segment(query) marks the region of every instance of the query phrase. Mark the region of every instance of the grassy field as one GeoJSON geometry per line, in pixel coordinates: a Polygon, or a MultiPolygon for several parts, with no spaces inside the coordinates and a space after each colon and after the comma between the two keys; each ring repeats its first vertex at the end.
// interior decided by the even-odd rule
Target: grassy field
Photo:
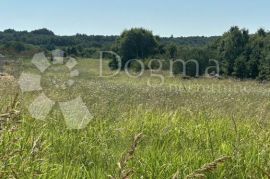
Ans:
{"type": "MultiPolygon", "coordinates": [[[[270,111],[270,84],[260,84],[254,81],[219,80],[215,79],[198,79],[184,80],[179,77],[171,78],[166,72],[162,72],[166,79],[162,86],[148,86],[146,82],[159,83],[158,78],[152,77],[149,71],[139,78],[130,78],[123,72],[112,78],[99,78],[99,61],[90,59],[80,59],[77,68],[80,72],[80,76],[76,77],[76,87],[66,93],[56,92],[52,90],[44,89],[47,95],[56,99],[68,99],[80,95],[94,117],[85,129],[79,130],[71,130],[66,128],[63,116],[57,105],[51,112],[45,121],[34,120],[28,112],[27,107],[40,93],[40,91],[34,92],[21,93],[17,83],[11,80],[0,80],[0,104],[1,114],[17,111],[21,113],[1,117],[0,146],[0,178],[110,178],[122,178],[132,172],[131,178],[149,178],[153,179],[174,178],[268,178],[270,174],[270,127],[269,123],[270,111]],[[19,98],[14,102],[15,95],[19,92],[19,98]]],[[[24,71],[38,72],[31,63],[25,62],[24,71]]],[[[112,73],[107,69],[103,69],[106,74],[112,73]]]]}

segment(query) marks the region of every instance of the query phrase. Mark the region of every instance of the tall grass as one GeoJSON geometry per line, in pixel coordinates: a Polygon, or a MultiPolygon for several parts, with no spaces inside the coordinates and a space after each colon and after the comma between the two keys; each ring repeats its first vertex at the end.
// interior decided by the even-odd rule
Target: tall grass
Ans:
{"type": "MultiPolygon", "coordinates": [[[[16,83],[2,80],[0,82],[0,100],[1,114],[7,113],[7,107],[12,105],[15,96],[19,92],[20,105],[16,106],[16,111],[20,111],[19,116],[10,116],[10,122],[2,124],[0,135],[0,178],[108,178],[108,175],[120,178],[132,170],[132,175],[126,175],[130,178],[184,178],[193,174],[197,171],[197,175],[209,178],[268,178],[270,171],[270,165],[269,98],[268,94],[269,86],[250,81],[221,80],[205,79],[182,80],[178,77],[172,78],[166,77],[165,84],[160,87],[150,87],[146,85],[150,77],[148,72],[138,79],[130,79],[122,72],[113,78],[98,78],[98,60],[83,59],[79,63],[78,69],[81,73],[77,80],[77,87],[71,93],[80,94],[94,118],[84,130],[70,130],[66,128],[62,114],[57,106],[52,111],[45,122],[32,119],[26,108],[40,92],[21,94],[16,83]],[[126,160],[128,155],[134,148],[132,137],[140,133],[144,134],[143,140],[136,144],[136,152],[131,160],[126,160]],[[230,156],[230,160],[223,162],[216,162],[220,156],[230,156]],[[212,167],[211,172],[198,172],[207,169],[212,167]],[[121,167],[117,168],[119,161],[121,167]]],[[[25,70],[35,71],[28,63],[25,70]]],[[[109,69],[104,72],[110,73],[109,69]]]]}

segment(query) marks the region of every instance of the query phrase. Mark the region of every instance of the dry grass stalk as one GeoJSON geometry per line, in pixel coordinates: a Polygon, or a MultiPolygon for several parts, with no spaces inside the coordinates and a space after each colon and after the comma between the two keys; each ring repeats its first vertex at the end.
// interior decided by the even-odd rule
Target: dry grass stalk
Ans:
{"type": "Polygon", "coordinates": [[[0,114],[0,117],[3,118],[10,118],[10,117],[15,115],[15,116],[19,114],[20,112],[16,110],[10,110],[8,113],[0,114]]]}
{"type": "MultiPolygon", "coordinates": [[[[8,126],[6,125],[10,122],[8,121],[15,119],[20,113],[21,112],[15,109],[17,108],[19,103],[18,98],[19,94],[17,93],[14,98],[10,106],[8,106],[4,114],[0,114],[0,130],[2,130],[8,126]]],[[[15,126],[13,125],[14,126],[10,129],[13,131],[15,126]]]]}
{"type": "Polygon", "coordinates": [[[223,163],[231,158],[232,157],[225,156],[220,158],[219,158],[212,162],[204,165],[199,169],[195,170],[194,172],[190,174],[186,177],[187,179],[192,178],[206,178],[205,173],[209,173],[214,171],[216,169],[218,165],[223,163]]]}
{"type": "Polygon", "coordinates": [[[5,113],[4,114],[0,114],[0,118],[11,118],[12,116],[16,116],[21,112],[15,109],[18,107],[19,101],[18,102],[19,93],[17,93],[14,98],[10,106],[8,107],[7,108],[5,113]]]}
{"type": "Polygon", "coordinates": [[[10,75],[6,73],[1,73],[0,76],[0,80],[7,81],[15,81],[15,80],[14,76],[10,75]]]}
{"type": "Polygon", "coordinates": [[[140,133],[136,135],[135,134],[132,144],[129,149],[124,155],[123,153],[121,160],[117,163],[119,170],[119,175],[118,177],[114,177],[110,175],[108,177],[112,179],[117,179],[115,178],[124,179],[129,179],[132,175],[134,171],[131,169],[127,168],[127,165],[129,161],[133,158],[138,145],[141,141],[143,137],[143,135],[144,134],[140,133]]]}
{"type": "Polygon", "coordinates": [[[43,132],[42,132],[33,143],[31,151],[31,155],[34,155],[35,154],[40,150],[42,143],[41,139],[43,135],[43,132]]]}
{"type": "Polygon", "coordinates": [[[172,179],[178,179],[179,177],[179,170],[173,175],[172,179]]]}

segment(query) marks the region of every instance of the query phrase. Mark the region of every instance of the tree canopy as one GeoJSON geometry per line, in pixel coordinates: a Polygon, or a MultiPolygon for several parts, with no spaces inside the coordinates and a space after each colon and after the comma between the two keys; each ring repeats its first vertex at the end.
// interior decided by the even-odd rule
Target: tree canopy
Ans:
{"type": "MultiPolygon", "coordinates": [[[[192,59],[196,59],[200,66],[199,74],[203,75],[207,67],[211,66],[209,59],[214,59],[218,61],[220,65],[222,75],[243,79],[247,78],[251,79],[270,80],[270,33],[261,28],[254,34],[250,34],[248,30],[233,26],[221,36],[209,37],[163,37],[155,36],[151,31],[141,28],[133,28],[129,30],[125,30],[120,36],[110,36],[94,35],[78,34],[71,36],[60,36],[56,35],[51,31],[45,28],[36,30],[30,32],[26,31],[16,31],[12,29],[7,29],[0,33],[0,53],[5,55],[24,56],[30,57],[35,53],[42,51],[47,52],[59,48],[66,51],[67,55],[71,55],[85,57],[97,58],[99,54],[96,52],[111,50],[119,54],[122,60],[122,69],[128,60],[139,59],[145,64],[151,58],[162,59],[164,63],[164,69],[168,69],[170,60],[174,60],[181,59],[185,61],[192,59]]],[[[174,74],[181,74],[182,64],[177,62],[174,66],[174,74]]],[[[188,75],[192,75],[196,74],[192,64],[187,65],[188,75]]],[[[117,62],[114,58],[110,64],[112,68],[117,68],[117,62]]]]}
{"type": "Polygon", "coordinates": [[[158,49],[158,43],[156,37],[151,33],[153,32],[140,28],[132,28],[134,29],[124,31],[117,40],[116,44],[115,45],[115,49],[121,57],[122,61],[122,66],[123,68],[125,64],[128,60],[137,59],[144,59],[149,57],[152,56],[157,53],[158,49]]]}

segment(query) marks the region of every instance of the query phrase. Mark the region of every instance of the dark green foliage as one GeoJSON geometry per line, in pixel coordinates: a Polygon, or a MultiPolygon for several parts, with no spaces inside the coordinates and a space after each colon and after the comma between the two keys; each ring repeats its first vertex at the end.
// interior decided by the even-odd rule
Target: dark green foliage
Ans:
{"type": "Polygon", "coordinates": [[[8,29],[4,30],[4,33],[13,33],[17,32],[13,29],[8,29]]]}
{"type": "Polygon", "coordinates": [[[68,48],[72,54],[76,54],[76,50],[78,56],[87,57],[96,57],[99,55],[95,53],[101,50],[106,50],[110,49],[112,45],[116,40],[117,36],[104,36],[98,35],[96,36],[92,35],[90,36],[82,34],[78,34],[73,36],[57,36],[51,31],[47,29],[43,29],[35,30],[31,32],[23,31],[16,31],[12,29],[8,29],[3,32],[0,32],[0,53],[11,53],[10,55],[14,56],[19,55],[23,55],[19,52],[22,49],[18,47],[18,51],[12,50],[11,49],[14,43],[19,43],[25,46],[29,46],[26,49],[29,55],[35,53],[37,48],[40,51],[50,51],[59,48],[64,50],[68,48]]]}
{"type": "Polygon", "coordinates": [[[16,42],[14,45],[14,47],[17,52],[21,52],[25,50],[25,46],[21,43],[20,42],[16,42]]]}
{"type": "Polygon", "coordinates": [[[241,30],[237,27],[233,27],[221,37],[211,46],[217,53],[216,57],[222,65],[222,72],[229,76],[235,76],[242,79],[245,78],[249,78],[253,79],[257,78],[261,80],[266,80],[270,79],[270,74],[268,69],[270,64],[268,59],[268,55],[270,51],[270,36],[264,29],[259,29],[257,33],[253,35],[249,35],[247,30],[243,29],[241,30]]]}
{"type": "Polygon", "coordinates": [[[32,34],[41,35],[50,35],[54,36],[54,33],[51,31],[45,28],[41,29],[39,29],[37,30],[31,31],[32,34]]]}
{"type": "Polygon", "coordinates": [[[152,32],[141,28],[132,28],[134,29],[124,31],[121,35],[117,40],[116,44],[116,48],[118,53],[121,57],[122,63],[122,68],[123,68],[128,60],[137,59],[144,59],[154,55],[158,52],[158,44],[157,40],[155,36],[153,36],[152,32]]]}
{"type": "Polygon", "coordinates": [[[270,80],[270,54],[268,54],[261,62],[259,69],[260,72],[259,73],[258,79],[261,80],[270,80]]]}
{"type": "Polygon", "coordinates": [[[173,44],[168,45],[167,49],[168,55],[170,59],[175,59],[177,56],[177,50],[178,52],[177,47],[176,45],[172,43],[173,44]]]}
{"type": "Polygon", "coordinates": [[[114,70],[118,69],[119,65],[117,60],[115,59],[117,58],[113,58],[109,63],[110,64],[108,64],[110,69],[113,70],[114,70]]]}
{"type": "Polygon", "coordinates": [[[247,60],[245,56],[243,55],[239,56],[235,61],[234,68],[234,70],[233,74],[238,77],[243,79],[243,78],[247,77],[247,71],[248,73],[247,66],[247,60]]]}
{"type": "Polygon", "coordinates": [[[220,37],[215,36],[211,37],[207,37],[201,36],[203,37],[198,36],[190,37],[176,37],[174,38],[173,36],[169,38],[166,37],[160,38],[160,42],[164,44],[168,44],[173,43],[179,46],[184,46],[197,47],[201,47],[212,43],[218,39],[220,37]]]}
{"type": "MultiPolygon", "coordinates": [[[[114,46],[115,51],[119,53],[122,58],[122,62],[125,62],[131,59],[140,59],[145,63],[147,58],[152,58],[163,59],[162,61],[163,69],[167,70],[171,69],[169,64],[173,63],[172,70],[173,74],[185,74],[189,76],[203,75],[206,73],[216,73],[217,69],[209,70],[209,66],[213,66],[209,60],[213,59],[217,61],[221,70],[220,73],[227,76],[231,76],[242,79],[247,78],[265,80],[270,80],[270,36],[264,29],[259,29],[257,33],[253,35],[249,34],[248,30],[239,28],[238,26],[233,27],[221,37],[211,37],[206,46],[202,46],[196,45],[192,46],[188,45],[182,46],[175,42],[177,38],[166,38],[154,37],[150,32],[143,29],[132,29],[129,31],[124,31],[114,46]],[[144,46],[150,41],[148,40],[152,38],[151,45],[144,46]],[[149,33],[147,37],[142,37],[145,32],[149,33]],[[184,64],[186,68],[186,73],[184,73],[184,64]],[[197,64],[191,60],[197,60],[197,64]],[[196,70],[199,65],[199,71],[196,70]],[[168,44],[169,39],[172,41],[168,44]]],[[[115,60],[110,63],[110,67],[114,67],[113,63],[117,63],[115,60]]]]}
{"type": "Polygon", "coordinates": [[[243,52],[244,51],[249,39],[248,31],[244,30],[241,30],[237,27],[232,27],[229,31],[225,33],[221,39],[219,39],[218,50],[218,55],[219,59],[224,65],[223,72],[227,75],[229,76],[233,74],[235,61],[243,52]]]}
{"type": "MultiPolygon", "coordinates": [[[[199,75],[204,75],[209,66],[213,66],[208,59],[214,59],[218,61],[221,69],[221,74],[225,76],[230,76],[243,79],[244,78],[264,80],[270,80],[270,34],[263,29],[258,29],[257,33],[253,34],[249,34],[248,30],[235,26],[219,37],[174,37],[166,38],[153,35],[151,31],[146,30],[142,28],[134,28],[130,30],[126,30],[119,36],[109,36],[77,34],[73,36],[58,36],[48,29],[41,29],[30,32],[24,31],[16,31],[12,29],[8,29],[0,33],[0,53],[9,56],[25,56],[29,57],[38,52],[43,51],[47,52],[59,48],[66,51],[66,55],[90,58],[99,58],[99,52],[111,50],[119,54],[122,61],[121,65],[122,69],[127,61],[133,59],[141,59],[147,69],[147,63],[152,59],[160,59],[162,62],[162,69],[166,70],[170,69],[170,60],[175,60],[180,59],[187,62],[193,59],[197,60],[199,67],[199,75]]],[[[196,65],[193,63],[186,63],[187,75],[196,76],[196,65]]],[[[173,72],[180,75],[183,71],[183,63],[176,62],[173,67],[173,72]]],[[[115,57],[111,56],[110,59],[114,59],[109,64],[111,69],[118,69],[118,62],[115,57]]],[[[134,69],[139,70],[138,64],[133,65],[134,69]]],[[[216,72],[216,68],[207,72],[216,72]]]]}
{"type": "Polygon", "coordinates": [[[66,55],[72,56],[70,55],[78,56],[78,51],[76,47],[69,47],[64,51],[68,54],[66,55]]]}
{"type": "Polygon", "coordinates": [[[260,37],[265,37],[267,34],[264,29],[260,28],[257,33],[260,37]]]}
{"type": "MultiPolygon", "coordinates": [[[[40,51],[49,51],[53,50],[57,48],[63,49],[75,47],[78,52],[78,56],[96,58],[98,57],[98,52],[102,50],[106,51],[111,49],[116,40],[120,36],[111,36],[93,35],[77,34],[73,36],[57,36],[51,31],[47,29],[43,28],[31,32],[23,31],[16,31],[12,29],[8,29],[0,33],[0,52],[5,53],[13,53],[9,55],[15,56],[18,55],[22,56],[22,54],[12,50],[4,48],[7,44],[12,44],[16,42],[19,42],[28,47],[25,49],[29,55],[34,53],[37,49],[40,51]],[[80,48],[80,50],[77,49],[80,48]]],[[[197,37],[188,37],[166,38],[162,38],[155,35],[155,38],[159,45],[157,49],[157,53],[154,55],[163,55],[167,53],[166,48],[167,44],[173,43],[177,45],[193,46],[202,46],[212,41],[217,38],[197,37]]]]}

